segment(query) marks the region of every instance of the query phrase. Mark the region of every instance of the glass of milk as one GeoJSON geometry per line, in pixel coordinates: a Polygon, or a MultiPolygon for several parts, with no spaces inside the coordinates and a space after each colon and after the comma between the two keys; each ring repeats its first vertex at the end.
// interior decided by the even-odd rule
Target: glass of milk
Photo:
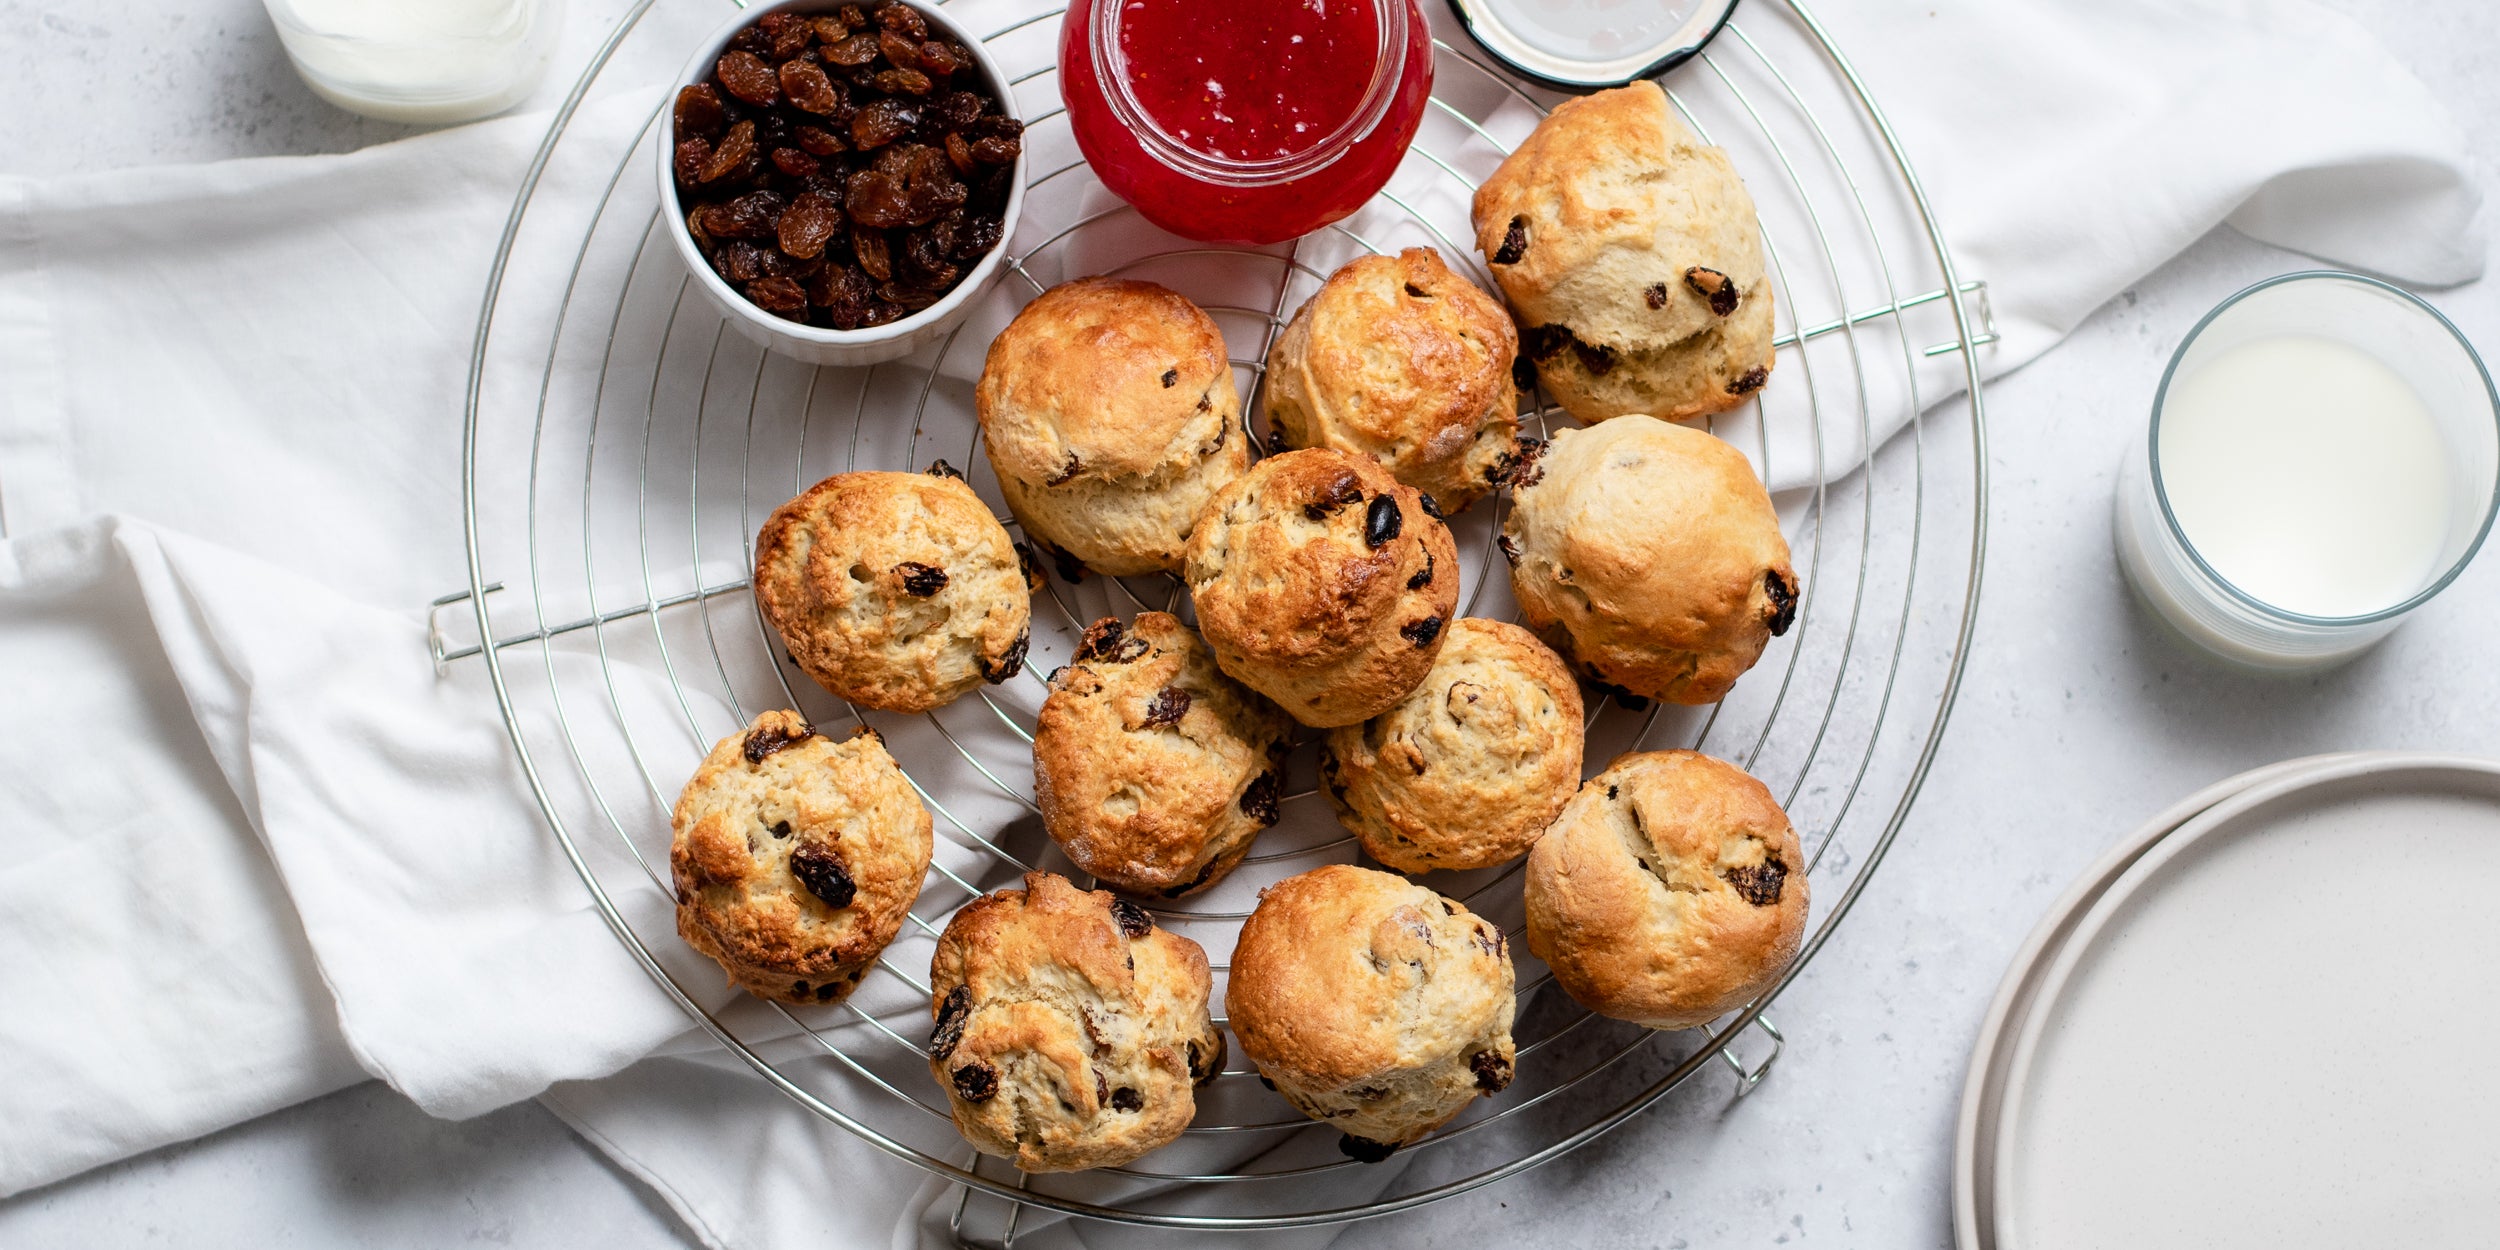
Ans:
{"type": "Polygon", "coordinates": [[[2355,274],[2314,270],[2273,278],[2231,296],[2188,333],[2161,382],[2147,436],[2133,446],[2116,498],[2116,541],[2122,567],[2144,601],[2191,642],[2231,663],[2258,670],[2297,671],[2337,664],[2368,648],[2462,572],[2481,544],[2500,505],[2500,398],[2475,351],[2444,316],[2401,288],[2355,274]]]}
{"type": "Polygon", "coordinates": [[[308,86],[327,100],[351,111],[385,120],[424,124],[445,124],[478,119],[508,109],[528,95],[545,75],[563,19],[563,0],[263,0],[292,62],[308,86]]]}

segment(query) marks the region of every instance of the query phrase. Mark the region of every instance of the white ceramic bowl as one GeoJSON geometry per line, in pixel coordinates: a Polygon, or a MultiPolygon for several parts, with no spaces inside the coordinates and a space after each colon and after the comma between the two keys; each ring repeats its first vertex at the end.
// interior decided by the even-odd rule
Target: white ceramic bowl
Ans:
{"type": "MultiPolygon", "coordinates": [[[[1001,276],[1019,218],[1025,193],[1025,157],[1020,154],[1013,168],[1013,182],[1001,225],[1000,243],[973,265],[954,289],[928,308],[889,324],[846,331],[794,322],[759,309],[718,275],[700,252],[685,225],[688,209],[681,203],[672,168],[673,126],[664,120],[655,163],[666,230],[696,286],[742,335],[774,351],[814,365],[862,366],[901,357],[942,338],[964,319],[973,305],[1001,276]]],[[[708,81],[720,56],[738,32],[774,11],[826,12],[856,0],[766,0],[736,13],[699,46],[669,89],[671,102],[682,87],[708,81]]],[[[975,64],[1006,115],[1022,120],[1006,76],[977,37],[935,6],[912,4],[934,30],[941,31],[972,52],[975,64]]]]}

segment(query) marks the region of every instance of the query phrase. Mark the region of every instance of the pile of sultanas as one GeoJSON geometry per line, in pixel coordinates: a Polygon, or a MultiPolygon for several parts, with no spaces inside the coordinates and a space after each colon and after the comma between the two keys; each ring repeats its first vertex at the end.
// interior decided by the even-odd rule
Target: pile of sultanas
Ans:
{"type": "Polygon", "coordinates": [[[998,245],[1021,142],[1021,123],[1004,115],[968,49],[936,32],[912,7],[892,2],[809,13],[774,12],[737,34],[708,82],[682,88],[672,113],[674,173],[692,237],[717,272],[758,307],[789,320],[845,330],[890,323],[936,303],[987,252],[998,245]]]}

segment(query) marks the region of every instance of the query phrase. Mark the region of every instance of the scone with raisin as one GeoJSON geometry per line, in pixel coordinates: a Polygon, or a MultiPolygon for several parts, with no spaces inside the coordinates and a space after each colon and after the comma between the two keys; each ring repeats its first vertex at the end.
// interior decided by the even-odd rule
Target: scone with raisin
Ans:
{"type": "Polygon", "coordinates": [[[1228,1023],[1261,1073],[1299,1112],[1341,1130],[1340,1149],[1360,1161],[1374,1162],[1446,1124],[1475,1099],[1507,1088],[1513,1074],[1514,975],[1500,927],[1441,895],[1390,874],[1348,865],[1328,865],[1268,886],[1242,930],[1234,952],[1226,1000],[1228,1023]]]}
{"type": "Polygon", "coordinates": [[[721,965],[732,983],[760,997],[795,1004],[845,999],[897,933],[918,895],[932,855],[932,818],[880,740],[865,729],[839,742],[817,733],[798,712],[777,709],[760,714],[746,731],[720,739],[688,781],[674,806],[670,860],[678,930],[686,942],[721,965]]]}
{"type": "Polygon", "coordinates": [[[1327,734],[1320,763],[1322,782],[1342,820],[1373,859],[1404,872],[1476,869],[1506,862],[1526,851],[1580,783],[1585,714],[1576,682],[1561,660],[1526,630],[1505,622],[1464,617],[1451,623],[1444,647],[1423,682],[1400,703],[1361,724],[1333,729],[1327,734]]]}
{"type": "Polygon", "coordinates": [[[1639,696],[1681,704],[1715,703],[1758,659],[1769,641],[1793,624],[1801,590],[1768,493],[1741,453],[1713,435],[1643,416],[1626,416],[1590,428],[1559,431],[1543,455],[1514,475],[1512,504],[1501,538],[1522,620],[1577,668],[1599,682],[1639,696]]]}
{"type": "Polygon", "coordinates": [[[1047,832],[1077,866],[1118,890],[1175,899],[1202,889],[1231,872],[1261,830],[1278,820],[1282,764],[1292,723],[1268,701],[1223,675],[1207,648],[1185,624],[1163,612],[1144,612],[1126,627],[1114,617],[1097,621],[1087,630],[1071,663],[1052,676],[1033,741],[1037,800],[1047,832]]]}
{"type": "Polygon", "coordinates": [[[1745,1005],[1771,986],[1796,955],[1808,914],[1808,895],[1802,850],[1788,819],[1765,785],[1734,766],[1692,751],[1627,754],[1585,785],[1529,854],[1524,887],[1528,943],[1571,997],[1594,1012],[1659,1029],[1697,1028],[1745,1005]]]}
{"type": "Polygon", "coordinates": [[[1029,641],[1030,593],[1018,552],[1003,527],[964,481],[941,463],[929,473],[855,472],[830,476],[775,511],[756,540],[754,592],[763,614],[781,636],[793,661],[829,691],[863,708],[915,713],[943,706],[984,682],[1003,682],[1020,671],[1029,641]]]}
{"type": "Polygon", "coordinates": [[[1195,1115],[1194,1091],[1222,1070],[1225,1038],[1209,1015],[1210,971],[1198,944],[1156,926],[1145,909],[1101,891],[1086,892],[1056,874],[1035,871],[1024,878],[1024,888],[995,891],[960,908],[940,938],[931,965],[933,1031],[929,1047],[931,1070],[946,1092],[958,1130],[976,1148],[1034,1174],[1123,1165],[1177,1138],[1195,1115]]]}
{"type": "Polygon", "coordinates": [[[1402,482],[1430,496],[1443,511],[1456,514],[1493,489],[1517,441],[1516,328],[1500,303],[1448,268],[1437,251],[1417,246],[1395,255],[1365,255],[1338,269],[1296,313],[1270,350],[1263,401],[1280,447],[1327,448],[1379,459],[1402,482]]]}
{"type": "Polygon", "coordinates": [[[1153,283],[1098,277],[1063,283],[1029,303],[989,347],[974,397],[986,452],[1011,510],[1029,537],[1097,572],[1117,576],[1179,570],[1192,525],[1206,499],[1247,470],[1249,444],[1236,432],[1241,406],[1225,347],[1216,323],[1187,298],[1153,283]]]}
{"type": "Polygon", "coordinates": [[[1211,500],[1191,539],[1185,575],[1204,634],[1224,672],[1271,699],[1304,724],[1324,728],[1360,722],[1396,703],[1421,680],[1437,655],[1460,588],[1455,544],[1446,525],[1424,507],[1416,489],[1400,483],[1377,460],[1311,448],[1268,458],[1211,500]]]}
{"type": "Polygon", "coordinates": [[[1546,390],[1574,417],[1593,423],[1631,412],[1678,420],[1736,408],[1764,385],[1773,364],[1773,300],[1755,206],[1724,150],[1705,144],[1678,118],[1658,84],[1642,81],[1561,103],[1476,191],[1471,209],[1477,241],[1520,324],[1522,345],[1546,390]]]}

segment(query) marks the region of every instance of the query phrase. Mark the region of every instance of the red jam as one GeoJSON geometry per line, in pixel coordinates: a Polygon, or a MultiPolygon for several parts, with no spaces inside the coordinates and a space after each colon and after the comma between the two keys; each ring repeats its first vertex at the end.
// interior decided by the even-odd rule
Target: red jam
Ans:
{"type": "Polygon", "coordinates": [[[1104,184],[1164,230],[1203,241],[1265,243],[1296,237],[1351,214],[1387,183],[1419,127],[1433,78],[1430,30],[1414,0],[1074,0],[1065,19],[1060,50],[1061,86],[1078,146],[1104,184]]]}

